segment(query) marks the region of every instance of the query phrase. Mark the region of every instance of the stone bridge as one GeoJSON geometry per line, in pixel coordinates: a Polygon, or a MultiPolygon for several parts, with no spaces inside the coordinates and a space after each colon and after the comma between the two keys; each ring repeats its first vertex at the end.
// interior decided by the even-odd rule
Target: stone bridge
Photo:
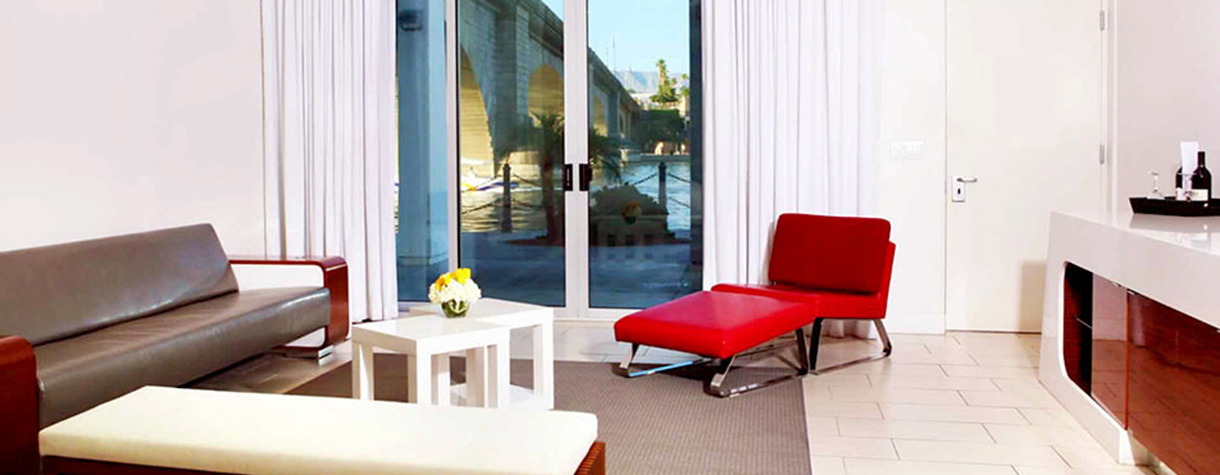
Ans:
{"type": "MultiPolygon", "coordinates": [[[[540,114],[562,114],[564,99],[563,76],[563,21],[539,0],[468,0],[458,2],[460,142],[461,169],[463,174],[487,177],[495,174],[503,160],[515,151],[513,130],[540,114]]],[[[590,98],[591,124],[598,133],[615,139],[625,139],[639,115],[640,107],[605,64],[590,49],[590,98]]],[[[533,161],[530,154],[514,155],[513,164],[533,161]]]]}

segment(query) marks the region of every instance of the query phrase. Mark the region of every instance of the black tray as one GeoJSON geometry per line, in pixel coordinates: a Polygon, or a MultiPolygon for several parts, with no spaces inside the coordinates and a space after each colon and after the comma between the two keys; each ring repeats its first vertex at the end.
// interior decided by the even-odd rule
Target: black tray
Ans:
{"type": "Polygon", "coordinates": [[[1131,197],[1130,202],[1132,209],[1135,213],[1146,214],[1196,217],[1201,216],[1220,216],[1220,200],[1214,199],[1206,202],[1177,200],[1173,198],[1167,198],[1162,200],[1150,199],[1143,197],[1131,197]]]}

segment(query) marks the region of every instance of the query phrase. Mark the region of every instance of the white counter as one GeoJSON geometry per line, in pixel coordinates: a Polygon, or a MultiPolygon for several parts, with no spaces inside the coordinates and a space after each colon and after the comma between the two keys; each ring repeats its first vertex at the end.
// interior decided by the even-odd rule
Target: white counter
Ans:
{"type": "Polygon", "coordinates": [[[1068,262],[1216,327],[1220,327],[1220,217],[1180,217],[1133,215],[1128,211],[1116,216],[1098,216],[1069,213],[1053,213],[1051,217],[1045,293],[1040,379],[1071,414],[1120,462],[1129,463],[1142,459],[1143,454],[1137,453],[1126,432],[1108,413],[1069,379],[1063,359],[1064,269],[1068,262]]]}

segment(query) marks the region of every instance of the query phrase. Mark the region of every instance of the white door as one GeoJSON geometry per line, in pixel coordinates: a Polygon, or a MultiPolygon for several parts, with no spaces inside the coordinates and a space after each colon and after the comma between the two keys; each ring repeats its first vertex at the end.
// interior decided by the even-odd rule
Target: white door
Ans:
{"type": "Polygon", "coordinates": [[[947,111],[949,196],[947,215],[947,326],[951,329],[1036,332],[1040,329],[1049,213],[1055,210],[1100,211],[1104,166],[1100,157],[1102,118],[1102,37],[1099,0],[947,0],[947,111]],[[964,203],[955,200],[954,188],[963,187],[964,203]]]}

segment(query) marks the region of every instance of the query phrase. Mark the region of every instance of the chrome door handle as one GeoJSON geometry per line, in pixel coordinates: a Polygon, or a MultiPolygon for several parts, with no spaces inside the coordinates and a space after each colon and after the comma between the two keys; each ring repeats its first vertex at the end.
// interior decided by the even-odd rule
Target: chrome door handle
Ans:
{"type": "Polygon", "coordinates": [[[976,177],[971,177],[956,175],[953,179],[951,199],[952,202],[961,203],[966,201],[965,194],[965,184],[976,183],[979,181],[976,177]]]}

